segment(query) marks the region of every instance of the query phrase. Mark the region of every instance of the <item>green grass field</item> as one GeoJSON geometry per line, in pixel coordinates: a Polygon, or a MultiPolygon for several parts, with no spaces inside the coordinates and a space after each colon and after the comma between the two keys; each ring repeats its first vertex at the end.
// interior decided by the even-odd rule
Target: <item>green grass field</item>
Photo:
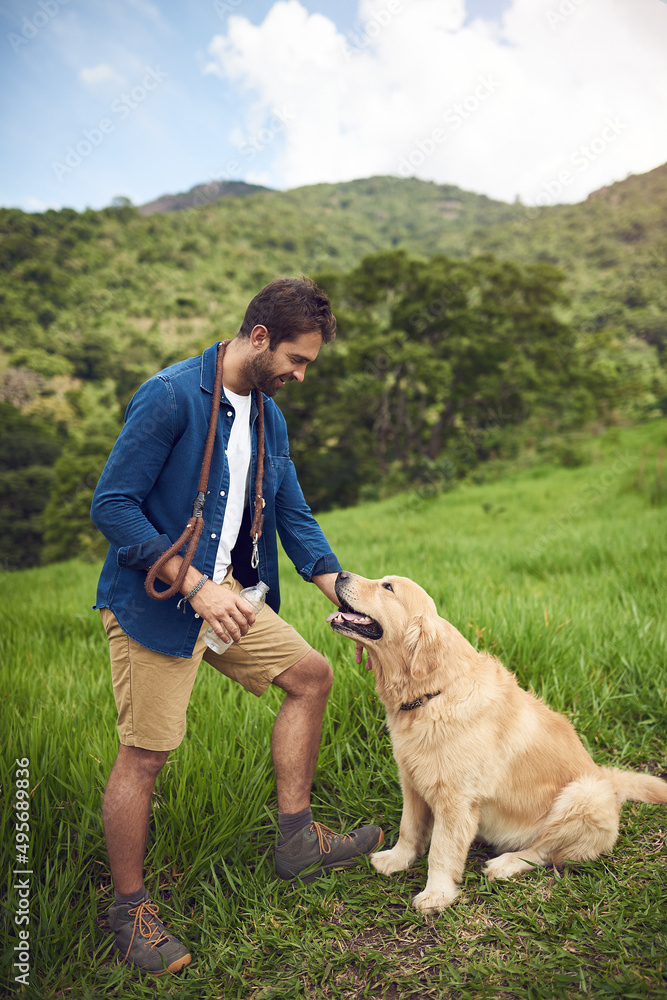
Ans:
{"type": "MultiPolygon", "coordinates": [[[[488,850],[475,845],[468,860],[461,894],[452,908],[438,918],[424,918],[410,908],[410,899],[425,883],[426,859],[388,880],[365,863],[349,873],[334,873],[304,888],[279,882],[273,877],[274,806],[269,734],[280,701],[277,690],[258,701],[202,665],[191,702],[187,737],[157,781],[146,883],[161,904],[161,915],[191,947],[194,961],[182,976],[154,980],[115,964],[105,915],[112,898],[100,818],[102,793],[117,745],[106,639],[92,604],[99,567],[71,562],[1,577],[3,812],[2,995],[17,991],[14,949],[18,929],[29,929],[29,982],[20,995],[43,998],[243,998],[438,998],[667,997],[667,809],[627,803],[614,854],[563,871],[539,870],[513,883],[488,883],[481,874],[488,850]],[[30,870],[23,904],[12,872],[23,858],[14,825],[16,761],[29,758],[30,870]],[[27,910],[30,924],[14,923],[27,910]]],[[[320,517],[344,568],[374,578],[391,572],[413,577],[433,595],[441,613],[478,646],[491,650],[554,708],[570,715],[597,762],[667,772],[667,514],[666,423],[660,420],[640,428],[612,431],[581,446],[577,468],[532,466],[495,481],[465,484],[442,496],[425,491],[320,517]]],[[[336,829],[373,821],[382,825],[390,845],[397,837],[401,800],[381,705],[374,693],[372,676],[354,664],[354,645],[331,633],[324,620],[331,607],[317,589],[302,582],[287,562],[283,568],[283,614],[333,662],[336,674],[314,789],[315,817],[336,829]]]]}

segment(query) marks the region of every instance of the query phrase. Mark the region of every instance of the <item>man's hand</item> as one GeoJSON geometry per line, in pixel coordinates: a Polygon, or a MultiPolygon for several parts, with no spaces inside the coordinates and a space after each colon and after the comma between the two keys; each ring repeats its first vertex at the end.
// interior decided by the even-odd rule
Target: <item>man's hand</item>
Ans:
{"type": "Polygon", "coordinates": [[[234,593],[227,588],[218,585],[208,580],[190,601],[193,610],[209,623],[215,632],[223,642],[238,641],[246,634],[255,621],[255,612],[250,603],[239,595],[234,593]]]}
{"type": "MultiPolygon", "coordinates": [[[[207,580],[189,602],[194,611],[209,623],[219,637],[226,643],[233,641],[237,642],[247,633],[249,628],[255,621],[255,613],[248,601],[226,588],[207,580]]],[[[170,584],[175,580],[183,557],[175,555],[165,563],[159,575],[160,581],[170,584]]],[[[201,578],[202,572],[191,565],[188,569],[180,592],[185,595],[193,589],[201,578]]]]}

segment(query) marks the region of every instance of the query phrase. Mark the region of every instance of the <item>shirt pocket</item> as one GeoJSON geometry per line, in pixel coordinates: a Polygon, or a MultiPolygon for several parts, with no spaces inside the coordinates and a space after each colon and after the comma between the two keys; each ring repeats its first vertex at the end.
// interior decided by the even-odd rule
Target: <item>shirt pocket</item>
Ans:
{"type": "MultiPolygon", "coordinates": [[[[265,472],[269,471],[270,479],[270,488],[274,498],[277,494],[291,462],[289,456],[270,456],[268,456],[268,471],[265,463],[265,472]]],[[[267,491],[265,486],[264,493],[266,495],[267,491]]]]}

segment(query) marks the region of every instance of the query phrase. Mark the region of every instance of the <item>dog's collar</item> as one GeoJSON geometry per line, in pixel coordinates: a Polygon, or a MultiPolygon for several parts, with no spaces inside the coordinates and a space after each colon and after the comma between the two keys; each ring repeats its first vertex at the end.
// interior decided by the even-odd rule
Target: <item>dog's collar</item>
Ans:
{"type": "Polygon", "coordinates": [[[438,696],[442,692],[438,691],[433,693],[428,693],[421,697],[410,703],[405,703],[401,704],[400,709],[402,711],[410,711],[422,706],[425,703],[438,696]]]}

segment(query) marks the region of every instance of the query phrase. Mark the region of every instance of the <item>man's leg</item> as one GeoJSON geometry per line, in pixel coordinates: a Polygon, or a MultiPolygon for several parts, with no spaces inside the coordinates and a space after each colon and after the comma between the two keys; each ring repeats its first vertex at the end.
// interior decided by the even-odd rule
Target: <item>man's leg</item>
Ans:
{"type": "Polygon", "coordinates": [[[293,814],[309,808],[311,787],[319,750],[323,717],[329,692],[333,683],[333,671],[324,656],[312,649],[308,654],[273,680],[273,684],[285,691],[286,695],[273,727],[272,740],[272,754],[277,786],[278,809],[281,813],[293,814]]]}
{"type": "Polygon", "coordinates": [[[156,778],[168,758],[168,751],[153,751],[131,746],[121,745],[107,784],[103,804],[103,822],[109,861],[114,887],[117,893],[124,896],[139,894],[143,886],[143,866],[147,843],[151,798],[156,778]]]}
{"type": "Polygon", "coordinates": [[[311,787],[319,749],[323,715],[333,678],[331,666],[282,618],[266,605],[243,640],[218,655],[206,648],[203,655],[207,662],[257,696],[261,696],[271,683],[285,692],[285,697],[274,724],[271,745],[278,795],[278,819],[281,837],[276,846],[276,873],[283,879],[302,878],[307,881],[330,868],[344,867],[357,861],[361,855],[369,854],[383,842],[383,834],[379,827],[366,826],[347,834],[336,834],[314,821],[310,809],[311,787]]]}
{"type": "Polygon", "coordinates": [[[114,693],[118,712],[118,728],[121,744],[107,784],[103,805],[103,821],[115,898],[109,910],[109,921],[117,951],[127,963],[157,975],[181,970],[191,959],[188,949],[168,931],[158,917],[158,907],[148,896],[143,884],[143,868],[146,851],[152,793],[156,779],[170,752],[180,744],[185,731],[187,706],[199,663],[199,657],[188,659],[160,654],[145,648],[126,635],[109,609],[102,609],[101,617],[109,639],[114,693]]]}
{"type": "Polygon", "coordinates": [[[152,751],[122,744],[107,784],[103,805],[103,820],[109,861],[114,885],[115,901],[109,911],[110,926],[115,933],[115,945],[124,960],[156,975],[179,971],[192,961],[188,949],[166,929],[157,916],[158,908],[150,899],[143,886],[143,866],[147,844],[151,797],[155,781],[168,756],[169,751],[152,751]]]}
{"type": "Polygon", "coordinates": [[[302,659],[273,679],[272,683],[287,693],[275,721],[272,736],[272,753],[276,780],[281,838],[276,847],[276,873],[283,879],[301,878],[306,882],[331,869],[347,867],[378,848],[384,840],[382,830],[375,826],[366,826],[346,834],[337,834],[313,820],[310,809],[311,789],[320,744],[323,714],[333,679],[333,671],[323,656],[312,649],[302,659]]]}

